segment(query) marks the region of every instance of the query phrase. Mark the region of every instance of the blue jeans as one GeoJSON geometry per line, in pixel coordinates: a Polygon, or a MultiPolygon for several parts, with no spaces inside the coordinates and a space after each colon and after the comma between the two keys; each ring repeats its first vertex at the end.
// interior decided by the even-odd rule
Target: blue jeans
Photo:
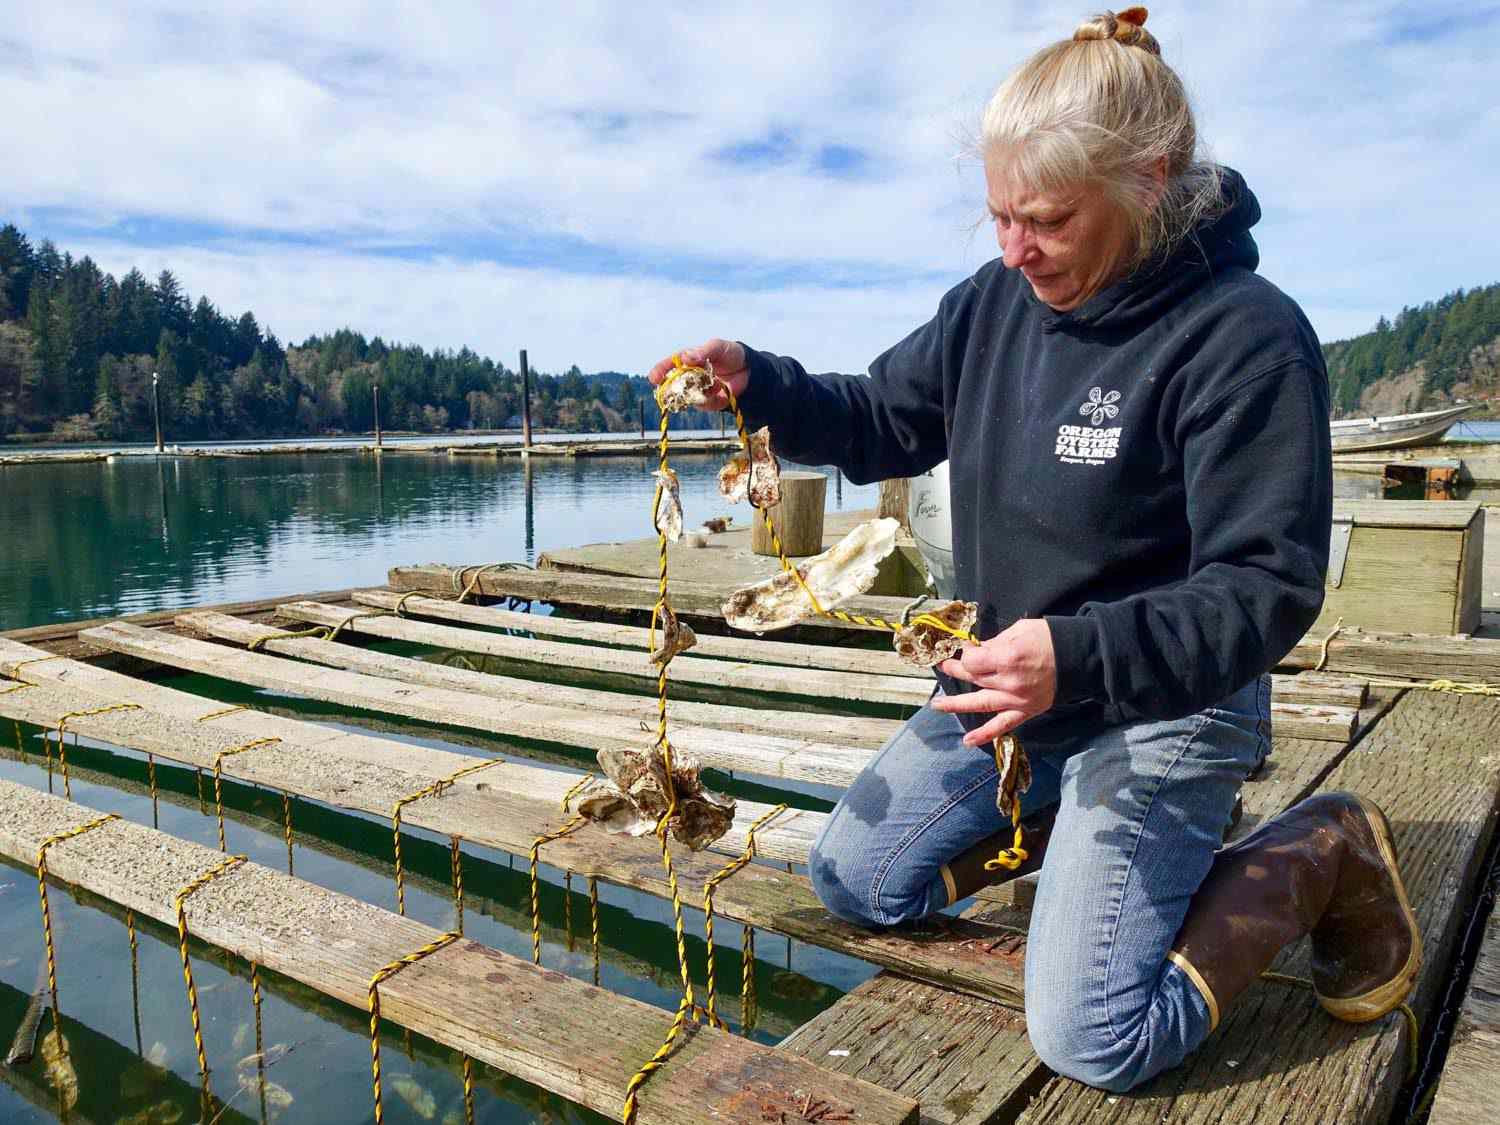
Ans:
{"type": "MultiPolygon", "coordinates": [[[[1209,1007],[1184,972],[1166,959],[1194,894],[1210,870],[1242,783],[1270,752],[1269,679],[1262,677],[1211,708],[1180,719],[1125,724],[1062,743],[1026,742],[1035,778],[1022,800],[1023,818],[1054,803],[1059,807],[1039,878],[1026,956],[1026,1015],[1032,1047],[1055,1072],[1120,1093],[1181,1062],[1211,1031],[1209,1007]]],[[[1009,823],[995,808],[997,773],[992,755],[961,745],[963,730],[955,717],[924,706],[860,774],[831,814],[809,857],[813,886],[831,913],[856,924],[881,927],[914,921],[950,905],[941,866],[1009,823]]]]}

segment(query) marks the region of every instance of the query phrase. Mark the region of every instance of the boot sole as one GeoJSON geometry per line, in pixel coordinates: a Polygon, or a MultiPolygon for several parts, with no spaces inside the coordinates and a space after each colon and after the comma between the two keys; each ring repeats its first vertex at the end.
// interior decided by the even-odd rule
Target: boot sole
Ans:
{"type": "Polygon", "coordinates": [[[1361,1023],[1378,1019],[1399,1007],[1413,988],[1422,965],[1421,933],[1400,874],[1394,842],[1385,815],[1356,794],[1355,798],[1371,828],[1382,858],[1389,873],[1410,933],[1411,952],[1404,967],[1387,982],[1361,995],[1344,998],[1335,998],[1317,994],[1318,1003],[1332,1016],[1344,1022],[1361,1023]]]}

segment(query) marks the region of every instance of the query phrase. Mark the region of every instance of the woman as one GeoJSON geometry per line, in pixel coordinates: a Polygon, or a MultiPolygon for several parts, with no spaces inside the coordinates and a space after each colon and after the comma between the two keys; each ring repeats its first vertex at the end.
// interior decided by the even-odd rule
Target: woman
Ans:
{"type": "Polygon", "coordinates": [[[1221,851],[1242,783],[1269,753],[1268,671],[1316,619],[1322,600],[1332,502],[1327,387],[1318,341],[1296,304],[1255,274],[1258,203],[1237,173],[1200,161],[1186,93],[1135,10],[1099,16],[1028,61],[999,87],[985,113],[981,141],[989,208],[1003,255],[946,294],[935,317],[871,364],[870,378],[807,374],[797,362],[717,339],[683,355],[707,363],[734,390],[752,427],[769,423],[776,448],[795,462],[836,464],[857,483],[915,474],[949,458],[957,595],[980,604],[979,643],[939,667],[940,689],[839,801],[810,857],[810,878],[828,909],[852,923],[885,927],[919,919],[976,891],[1009,827],[995,809],[996,770],[987,745],[1014,730],[1030,754],[1035,778],[1021,809],[1040,874],[1025,967],[1030,1041],[1053,1070],[1119,1092],[1181,1062],[1285,944],[1311,933],[1318,1001],[1339,1018],[1372,1019],[1398,1005],[1416,977],[1421,949],[1383,816],[1351,794],[1313,797],[1221,851]]]}

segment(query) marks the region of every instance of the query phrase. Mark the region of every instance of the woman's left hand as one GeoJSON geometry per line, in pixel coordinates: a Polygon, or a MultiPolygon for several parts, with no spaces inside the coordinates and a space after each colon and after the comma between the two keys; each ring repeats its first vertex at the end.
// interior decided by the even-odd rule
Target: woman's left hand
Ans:
{"type": "Polygon", "coordinates": [[[964,735],[964,745],[977,747],[990,742],[1053,706],[1057,682],[1055,655],[1049,627],[1043,619],[1022,619],[989,640],[966,646],[958,657],[944,661],[939,670],[955,679],[975,685],[976,690],[956,696],[940,695],[932,702],[935,709],[949,713],[995,713],[988,722],[964,735]]]}

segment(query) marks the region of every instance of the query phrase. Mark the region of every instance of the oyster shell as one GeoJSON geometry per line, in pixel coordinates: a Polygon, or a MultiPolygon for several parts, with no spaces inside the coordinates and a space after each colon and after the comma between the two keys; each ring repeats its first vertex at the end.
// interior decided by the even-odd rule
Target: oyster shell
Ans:
{"type": "MultiPolygon", "coordinates": [[[[597,759],[606,776],[590,783],[573,801],[578,812],[612,833],[639,836],[652,833],[669,806],[662,755],[654,751],[602,749],[597,759]]],[[[676,809],[667,827],[673,836],[693,850],[701,850],[723,835],[732,826],[736,805],[733,799],[703,788],[699,775],[701,767],[693,758],[677,756],[673,760],[672,783],[677,799],[676,809]]]]}
{"type": "Polygon", "coordinates": [[[1029,790],[1032,782],[1032,772],[1028,757],[1019,740],[1011,735],[1002,735],[994,741],[995,755],[1000,768],[996,802],[997,809],[1009,819],[1014,811],[1018,795],[1029,790]]]}
{"type": "Polygon", "coordinates": [[[780,502],[779,463],[772,449],[769,428],[763,427],[749,435],[750,453],[735,453],[720,470],[718,478],[720,494],[731,503],[738,503],[748,498],[753,506],[764,509],[780,502]]]}
{"type": "Polygon", "coordinates": [[[658,483],[653,519],[656,529],[672,541],[679,541],[682,535],[683,521],[678,475],[670,467],[652,471],[658,483]]]}
{"type": "Polygon", "coordinates": [[[971,633],[977,618],[977,604],[973,602],[951,601],[916,614],[911,622],[901,627],[893,636],[893,647],[903,661],[921,667],[931,667],[948,658],[956,656],[966,642],[964,637],[952,635],[923,618],[935,618],[959,633],[971,633]]]}
{"type": "Polygon", "coordinates": [[[733,523],[733,516],[718,516],[705,520],[702,525],[703,529],[710,533],[721,533],[728,530],[729,526],[733,523]]]}
{"type": "Polygon", "coordinates": [[[660,626],[662,633],[660,643],[649,653],[649,663],[661,665],[668,663],[678,653],[696,645],[696,635],[690,627],[680,621],[668,602],[663,599],[659,611],[655,614],[653,623],[660,626]]]}
{"type": "Polygon", "coordinates": [[[659,408],[666,413],[674,413],[690,408],[707,408],[707,393],[714,388],[716,381],[709,367],[696,367],[675,368],[656,389],[655,396],[659,408]]]}
{"type": "MultiPolygon", "coordinates": [[[[797,572],[825,610],[869,589],[876,577],[879,562],[893,551],[899,523],[893,518],[878,518],[858,525],[831,548],[796,565],[797,572]]],[[[793,575],[784,571],[766,580],[735,591],[722,605],[724,620],[734,628],[757,633],[790,627],[815,615],[817,610],[793,575]]]]}

